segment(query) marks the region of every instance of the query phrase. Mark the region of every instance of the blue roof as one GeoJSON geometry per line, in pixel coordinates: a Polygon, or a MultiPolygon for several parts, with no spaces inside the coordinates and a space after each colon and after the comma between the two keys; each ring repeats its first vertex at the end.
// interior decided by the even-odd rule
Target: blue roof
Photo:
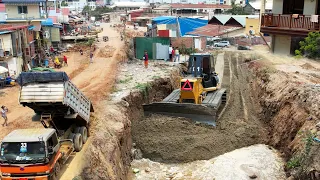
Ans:
{"type": "Polygon", "coordinates": [[[0,35],[10,33],[13,31],[0,31],[0,35]]]}
{"type": "Polygon", "coordinates": [[[205,20],[197,18],[178,18],[180,28],[180,32],[181,36],[184,36],[186,33],[191,32],[198,28],[205,26],[208,24],[208,20],[205,20]]]}
{"type": "Polygon", "coordinates": [[[28,30],[32,30],[36,27],[32,25],[33,26],[28,27],[28,30]]]}
{"type": "Polygon", "coordinates": [[[153,23],[158,24],[177,24],[177,22],[179,22],[180,30],[180,35],[183,36],[188,32],[194,31],[196,29],[204,26],[208,24],[208,20],[205,20],[197,18],[178,17],[168,16],[161,16],[152,19],[153,23]]]}
{"type": "Polygon", "coordinates": [[[15,3],[24,4],[33,3],[46,2],[46,0],[2,0],[2,3],[15,3]]]}
{"type": "Polygon", "coordinates": [[[53,22],[52,18],[47,18],[46,20],[41,22],[41,25],[46,26],[53,26],[53,22]]]}
{"type": "Polygon", "coordinates": [[[154,18],[152,20],[153,23],[158,24],[175,24],[177,23],[176,19],[178,18],[171,16],[162,16],[154,18]]]}

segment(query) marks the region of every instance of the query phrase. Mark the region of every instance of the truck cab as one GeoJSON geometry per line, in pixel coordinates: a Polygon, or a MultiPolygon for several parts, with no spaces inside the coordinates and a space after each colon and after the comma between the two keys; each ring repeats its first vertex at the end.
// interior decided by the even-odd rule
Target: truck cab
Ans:
{"type": "Polygon", "coordinates": [[[5,137],[1,143],[0,160],[1,168],[0,166],[1,175],[1,179],[6,180],[13,180],[17,179],[22,180],[57,180],[60,173],[61,166],[73,151],[74,149],[72,140],[67,140],[59,141],[56,130],[51,128],[43,128],[39,129],[19,129],[13,131],[5,137]]]}

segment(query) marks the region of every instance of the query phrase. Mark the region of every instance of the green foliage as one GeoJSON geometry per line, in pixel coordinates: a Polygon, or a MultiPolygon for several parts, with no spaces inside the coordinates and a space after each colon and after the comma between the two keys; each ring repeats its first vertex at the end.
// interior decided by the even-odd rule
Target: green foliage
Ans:
{"type": "Polygon", "coordinates": [[[233,2],[232,0],[232,8],[226,11],[227,14],[238,15],[247,15],[249,14],[245,12],[243,7],[239,5],[235,4],[234,0],[233,2]]]}
{"type": "Polygon", "coordinates": [[[148,95],[148,91],[150,87],[150,84],[146,83],[139,83],[134,87],[137,89],[138,89],[143,92],[144,97],[147,97],[148,95]]]}
{"type": "Polygon", "coordinates": [[[179,49],[179,53],[185,55],[189,55],[196,52],[196,49],[195,49],[191,47],[192,48],[187,48],[184,42],[182,41],[180,46],[179,49]]]}
{"type": "Polygon", "coordinates": [[[301,167],[301,169],[303,172],[305,167],[304,167],[307,163],[308,158],[309,160],[310,155],[311,147],[313,143],[313,137],[316,135],[307,130],[306,135],[306,136],[303,140],[305,143],[305,148],[303,152],[301,154],[293,156],[287,163],[287,168],[291,169],[299,167],[301,167]]]}
{"type": "Polygon", "coordinates": [[[97,9],[93,10],[88,6],[85,6],[82,11],[83,14],[88,13],[88,16],[91,17],[92,17],[92,16],[96,18],[96,20],[100,20],[102,19],[102,15],[100,14],[106,13],[114,11],[113,10],[107,7],[101,6],[101,7],[99,6],[95,8],[97,9]]]}
{"type": "Polygon", "coordinates": [[[66,1],[62,1],[61,4],[62,7],[67,6],[68,6],[68,3],[66,1]]]}
{"type": "Polygon", "coordinates": [[[93,44],[95,40],[92,38],[88,39],[89,40],[85,43],[87,44],[85,45],[92,46],[92,44],[93,44]]]}
{"type": "Polygon", "coordinates": [[[309,36],[305,38],[304,41],[300,41],[299,46],[300,44],[300,48],[299,50],[295,50],[295,54],[297,57],[301,57],[303,55],[309,58],[313,58],[317,59],[320,58],[320,33],[318,32],[311,32],[307,35],[309,36]]]}
{"type": "Polygon", "coordinates": [[[129,77],[127,78],[119,81],[119,83],[125,84],[126,83],[127,83],[133,79],[133,77],[129,77]]]}

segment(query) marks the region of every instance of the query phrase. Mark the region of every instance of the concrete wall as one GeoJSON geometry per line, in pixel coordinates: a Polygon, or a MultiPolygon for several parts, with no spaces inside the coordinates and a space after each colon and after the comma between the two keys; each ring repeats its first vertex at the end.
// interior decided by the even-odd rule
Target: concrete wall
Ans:
{"type": "Polygon", "coordinates": [[[272,40],[272,49],[274,54],[279,54],[288,55],[290,54],[291,42],[291,36],[281,35],[273,35],[272,40]]]}
{"type": "Polygon", "coordinates": [[[255,19],[251,18],[247,18],[246,21],[245,34],[250,35],[249,31],[251,30],[255,32],[253,33],[257,35],[259,34],[259,28],[260,22],[259,18],[255,19]]]}
{"type": "Polygon", "coordinates": [[[317,6],[317,0],[304,0],[304,7],[303,14],[306,15],[312,15],[316,14],[317,6]]]}
{"type": "Polygon", "coordinates": [[[273,0],[273,6],[272,13],[277,14],[282,14],[283,10],[283,0],[273,0]]]}
{"type": "MultiPolygon", "coordinates": [[[[30,18],[40,18],[40,16],[39,5],[35,4],[31,5],[25,5],[23,6],[27,6],[28,14],[25,14],[25,17],[30,18]]],[[[22,18],[22,15],[18,13],[18,5],[8,5],[8,4],[4,7],[6,7],[6,13],[8,14],[8,18],[22,18]]]]}
{"type": "Polygon", "coordinates": [[[12,52],[12,45],[11,34],[2,34],[4,35],[0,35],[1,42],[1,46],[4,51],[10,51],[11,54],[12,52]]]}

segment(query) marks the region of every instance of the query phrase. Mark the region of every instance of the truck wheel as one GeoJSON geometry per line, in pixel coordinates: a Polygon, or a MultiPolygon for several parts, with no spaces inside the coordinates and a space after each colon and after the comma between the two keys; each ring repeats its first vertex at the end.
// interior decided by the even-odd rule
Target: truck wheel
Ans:
{"type": "Polygon", "coordinates": [[[68,137],[68,139],[74,140],[75,134],[74,133],[70,133],[68,137]]]}
{"type": "Polygon", "coordinates": [[[80,127],[80,132],[78,132],[82,135],[83,143],[84,144],[85,144],[88,138],[88,132],[86,127],[85,126],[81,126],[83,127],[80,127]]]}
{"type": "Polygon", "coordinates": [[[58,180],[59,178],[60,173],[61,169],[60,163],[57,161],[53,169],[53,171],[51,175],[50,176],[50,180],[58,180]]]}
{"type": "Polygon", "coordinates": [[[74,142],[75,151],[78,152],[80,152],[82,148],[83,144],[83,139],[81,134],[80,133],[76,133],[78,134],[75,134],[73,142],[74,142]]]}
{"type": "Polygon", "coordinates": [[[80,127],[77,127],[75,128],[73,133],[80,133],[80,127]]]}

